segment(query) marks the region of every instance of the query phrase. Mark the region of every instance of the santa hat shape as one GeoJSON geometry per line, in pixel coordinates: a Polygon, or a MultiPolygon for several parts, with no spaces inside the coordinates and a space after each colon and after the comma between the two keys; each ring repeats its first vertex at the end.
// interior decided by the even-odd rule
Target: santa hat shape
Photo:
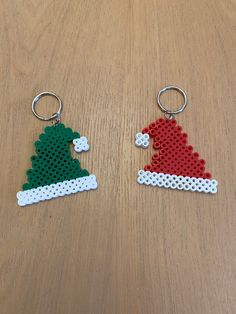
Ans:
{"type": "Polygon", "coordinates": [[[81,168],[79,160],[71,158],[69,143],[73,142],[75,151],[78,152],[87,151],[89,147],[86,137],[80,137],[79,133],[73,131],[69,128],[65,128],[64,124],[59,123],[55,125],[46,127],[45,132],[39,136],[39,140],[35,142],[36,153],[37,154],[31,157],[32,164],[32,168],[26,171],[28,182],[22,185],[22,191],[17,192],[18,205],[23,206],[58,197],[97,188],[96,175],[90,175],[86,169],[81,168]]]}
{"type": "Polygon", "coordinates": [[[205,170],[205,160],[199,158],[199,154],[193,150],[192,146],[188,144],[188,135],[182,131],[182,127],[177,124],[175,119],[170,120],[165,118],[161,118],[152,123],[140,133],[136,134],[136,146],[147,148],[149,144],[149,138],[153,138],[153,148],[157,151],[152,157],[151,164],[145,166],[144,169],[139,171],[137,181],[140,184],[183,190],[188,190],[209,193],[217,193],[217,181],[212,179],[211,178],[211,174],[205,170]]]}

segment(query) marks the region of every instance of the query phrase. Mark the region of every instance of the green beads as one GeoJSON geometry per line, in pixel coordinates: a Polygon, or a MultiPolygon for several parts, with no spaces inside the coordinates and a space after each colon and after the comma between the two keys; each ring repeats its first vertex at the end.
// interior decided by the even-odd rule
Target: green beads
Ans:
{"type": "Polygon", "coordinates": [[[28,182],[22,186],[23,190],[28,190],[34,188],[68,180],[74,179],[79,177],[88,176],[89,172],[85,169],[81,169],[79,160],[72,158],[69,145],[75,138],[80,138],[79,133],[73,131],[69,128],[65,128],[64,124],[60,123],[54,126],[49,126],[44,129],[45,133],[43,133],[39,136],[39,140],[35,142],[36,153],[37,154],[31,157],[32,165],[32,169],[27,170],[28,182]]]}

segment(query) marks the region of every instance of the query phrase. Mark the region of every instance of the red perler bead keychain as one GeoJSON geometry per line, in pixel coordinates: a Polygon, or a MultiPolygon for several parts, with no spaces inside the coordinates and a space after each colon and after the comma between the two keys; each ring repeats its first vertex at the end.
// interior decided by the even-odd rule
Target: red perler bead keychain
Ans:
{"type": "Polygon", "coordinates": [[[144,166],[144,170],[139,170],[137,181],[140,184],[169,188],[173,189],[186,190],[209,193],[217,193],[217,181],[211,178],[211,174],[205,170],[205,160],[199,158],[199,154],[195,152],[192,146],[188,144],[188,134],[183,132],[182,127],[178,125],[175,119],[175,115],[183,112],[187,104],[187,95],[183,90],[175,86],[168,86],[160,90],[157,97],[157,103],[161,111],[164,112],[165,117],[159,119],[152,123],[147,127],[143,129],[141,133],[137,133],[135,139],[136,146],[146,148],[149,146],[149,139],[153,137],[153,147],[156,151],[152,157],[151,164],[144,166]],[[175,90],[183,96],[184,102],[179,110],[173,111],[166,109],[161,102],[160,98],[163,93],[170,90],[175,90]]]}

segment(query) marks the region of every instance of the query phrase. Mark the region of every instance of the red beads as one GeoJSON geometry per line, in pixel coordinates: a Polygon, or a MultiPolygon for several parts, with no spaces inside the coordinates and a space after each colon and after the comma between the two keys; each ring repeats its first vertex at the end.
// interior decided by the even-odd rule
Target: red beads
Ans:
{"type": "Polygon", "coordinates": [[[211,178],[211,174],[209,172],[205,172],[205,160],[199,158],[199,154],[193,150],[192,146],[188,145],[187,140],[188,137],[186,133],[182,132],[182,127],[176,124],[176,120],[168,120],[163,118],[159,118],[156,122],[151,123],[148,127],[142,130],[142,133],[148,133],[153,139],[153,148],[157,151],[152,157],[152,161],[150,165],[146,165],[144,168],[145,171],[158,172],[169,174],[209,179],[211,178]]]}

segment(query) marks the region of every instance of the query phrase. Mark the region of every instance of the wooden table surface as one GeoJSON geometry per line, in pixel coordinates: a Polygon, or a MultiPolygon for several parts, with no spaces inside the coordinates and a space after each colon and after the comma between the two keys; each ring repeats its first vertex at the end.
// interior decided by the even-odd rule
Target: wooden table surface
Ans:
{"type": "MultiPolygon", "coordinates": [[[[219,1],[169,0],[128,1],[124,0],[19,1],[3,0],[0,7],[0,40],[1,157],[0,278],[0,314],[7,314],[231,314],[236,313],[236,276],[235,145],[235,68],[236,64],[235,51],[236,2],[232,0],[219,1]],[[33,144],[48,123],[37,120],[31,113],[31,101],[36,94],[49,89],[59,94],[65,103],[62,122],[89,138],[91,151],[78,155],[82,165],[98,177],[99,189],[22,208],[17,206],[15,194],[26,180],[25,171],[31,166],[30,157],[34,152],[33,144]],[[219,182],[219,189],[216,195],[161,189],[141,186],[136,183],[137,171],[150,161],[152,149],[144,150],[134,147],[134,135],[149,123],[162,115],[156,104],[155,96],[161,87],[174,83],[188,93],[189,105],[176,119],[188,133],[189,141],[207,162],[207,168],[219,182]]],[[[174,94],[164,98],[175,106],[179,99],[174,94]]],[[[53,112],[45,102],[40,112],[53,112]]]]}

